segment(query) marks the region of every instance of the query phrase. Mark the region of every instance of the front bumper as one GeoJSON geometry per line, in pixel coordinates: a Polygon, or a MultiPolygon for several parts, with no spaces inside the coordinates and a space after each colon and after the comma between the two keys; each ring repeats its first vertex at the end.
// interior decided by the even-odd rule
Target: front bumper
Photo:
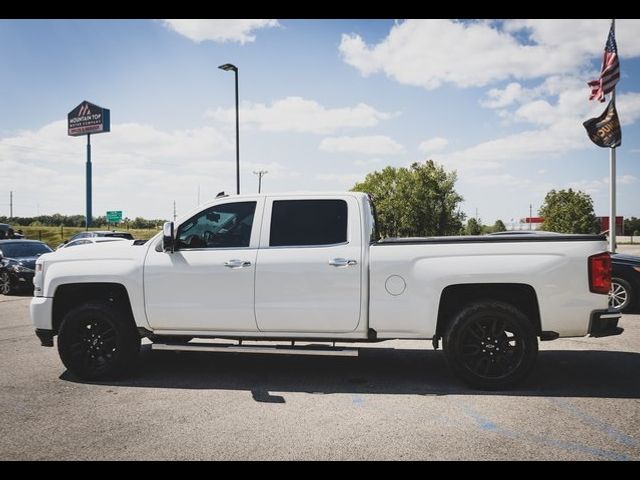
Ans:
{"type": "Polygon", "coordinates": [[[13,284],[16,288],[24,290],[29,289],[33,289],[33,284],[34,272],[12,272],[11,274],[13,278],[13,284]]]}
{"type": "Polygon", "coordinates": [[[611,309],[607,310],[597,310],[592,312],[590,320],[589,331],[589,336],[594,337],[602,337],[620,335],[625,330],[617,325],[621,316],[621,312],[611,309]]]}
{"type": "Polygon", "coordinates": [[[53,330],[52,319],[53,298],[41,297],[33,297],[30,304],[30,314],[33,325],[36,329],[45,330],[53,330]]]}

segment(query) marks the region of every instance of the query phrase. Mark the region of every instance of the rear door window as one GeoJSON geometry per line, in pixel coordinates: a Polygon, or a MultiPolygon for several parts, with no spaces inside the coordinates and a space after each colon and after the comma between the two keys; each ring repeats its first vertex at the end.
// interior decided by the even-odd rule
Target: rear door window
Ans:
{"type": "Polygon", "coordinates": [[[318,246],[339,244],[347,242],[347,221],[348,209],[346,201],[333,199],[325,200],[277,200],[273,202],[270,232],[270,246],[318,246]]]}

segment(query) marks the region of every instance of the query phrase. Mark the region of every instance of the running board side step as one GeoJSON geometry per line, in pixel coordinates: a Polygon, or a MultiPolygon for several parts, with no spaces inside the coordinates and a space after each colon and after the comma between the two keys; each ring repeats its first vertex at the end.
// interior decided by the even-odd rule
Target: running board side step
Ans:
{"type": "Polygon", "coordinates": [[[251,353],[258,354],[274,354],[307,355],[340,356],[357,357],[360,351],[356,348],[328,347],[315,345],[309,346],[249,346],[233,344],[217,344],[197,343],[171,344],[153,343],[151,346],[152,350],[173,351],[217,352],[251,353]]]}

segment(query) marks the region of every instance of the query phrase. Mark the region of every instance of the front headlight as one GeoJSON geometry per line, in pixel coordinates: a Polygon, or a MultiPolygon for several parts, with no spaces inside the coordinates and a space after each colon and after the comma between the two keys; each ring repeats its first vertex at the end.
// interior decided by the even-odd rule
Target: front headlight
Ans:
{"type": "Polygon", "coordinates": [[[34,273],[34,270],[33,270],[22,265],[17,264],[10,267],[10,269],[15,273],[34,273]]]}
{"type": "Polygon", "coordinates": [[[33,280],[34,288],[34,296],[41,297],[43,292],[42,292],[44,269],[44,261],[40,259],[35,264],[36,269],[33,280]]]}

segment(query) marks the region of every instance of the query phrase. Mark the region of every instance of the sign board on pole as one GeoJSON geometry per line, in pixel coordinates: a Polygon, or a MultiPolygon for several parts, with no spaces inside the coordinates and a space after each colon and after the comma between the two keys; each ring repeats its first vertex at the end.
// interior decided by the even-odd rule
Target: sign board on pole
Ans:
{"type": "Polygon", "coordinates": [[[105,133],[110,131],[110,110],[105,108],[100,107],[85,100],[68,114],[68,136],[79,136],[89,134],[105,133]]]}
{"type": "Polygon", "coordinates": [[[106,219],[108,223],[118,223],[122,221],[122,211],[107,211],[106,214],[106,219]]]}

